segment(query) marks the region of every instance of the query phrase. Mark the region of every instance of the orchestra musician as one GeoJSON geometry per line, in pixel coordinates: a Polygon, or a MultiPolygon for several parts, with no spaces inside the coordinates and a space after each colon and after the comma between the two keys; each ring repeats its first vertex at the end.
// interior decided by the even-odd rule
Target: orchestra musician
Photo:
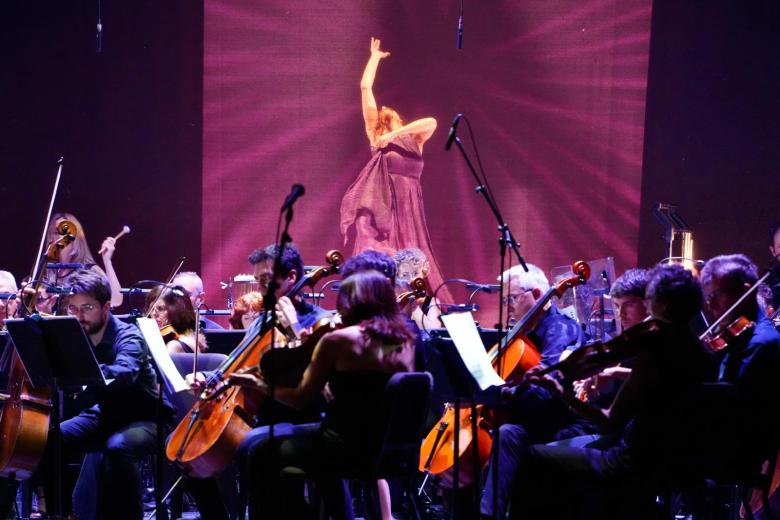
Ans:
{"type": "MultiPolygon", "coordinates": [[[[275,293],[277,300],[275,311],[280,327],[291,332],[295,337],[300,338],[303,331],[311,327],[320,319],[330,314],[328,312],[298,296],[291,299],[285,295],[296,283],[304,273],[304,265],[298,248],[294,244],[288,243],[282,252],[280,265],[282,269],[277,278],[277,289],[275,293]]],[[[274,262],[279,248],[275,243],[252,252],[248,259],[253,268],[255,278],[259,284],[259,291],[265,296],[273,276],[274,262]]],[[[262,325],[259,320],[254,323],[258,327],[262,325]]],[[[253,334],[252,330],[248,330],[247,334],[253,334]]]]}
{"type": "MultiPolygon", "coordinates": [[[[770,233],[770,244],[769,248],[772,259],[772,264],[775,266],[780,265],[780,222],[778,222],[772,226],[770,233]]],[[[773,275],[767,282],[770,287],[772,294],[772,307],[775,311],[780,309],[780,275],[773,275]]]]}
{"type": "Polygon", "coordinates": [[[436,264],[425,218],[421,181],[424,164],[422,153],[424,145],[436,130],[437,122],[430,116],[406,124],[395,109],[383,106],[379,109],[372,89],[380,61],[391,54],[382,50],[380,40],[371,37],[370,55],[360,82],[362,110],[366,135],[370,144],[371,158],[344,195],[340,211],[340,228],[346,244],[353,243],[352,254],[357,254],[366,249],[378,250],[393,255],[396,251],[409,247],[416,247],[422,250],[430,261],[430,285],[435,288],[443,282],[440,270],[436,264]]]}
{"type": "MultiPolygon", "coordinates": [[[[289,406],[298,407],[318,397],[326,384],[330,385],[333,396],[321,425],[287,435],[279,435],[273,444],[267,439],[253,446],[248,454],[247,475],[249,485],[251,518],[300,517],[306,509],[302,494],[289,490],[279,478],[279,471],[286,466],[295,466],[312,473],[345,470],[362,457],[375,440],[372,435],[382,420],[383,411],[376,406],[391,375],[400,371],[413,371],[415,337],[409,330],[396,302],[393,286],[383,274],[373,271],[354,273],[343,281],[338,294],[338,310],[345,327],[325,335],[316,346],[311,361],[299,385],[295,388],[276,387],[273,398],[289,406]]],[[[344,499],[341,483],[334,480],[320,483],[322,495],[334,517],[342,517],[350,506],[344,499]]],[[[251,374],[231,375],[231,382],[268,392],[267,383],[251,374]]]]}
{"type": "Polygon", "coordinates": [[[233,304],[229,321],[231,328],[237,330],[247,330],[263,310],[263,295],[257,291],[251,291],[238,298],[233,304]]]}
{"type": "MultiPolygon", "coordinates": [[[[0,292],[4,296],[0,296],[0,332],[5,331],[5,320],[15,317],[18,304],[18,287],[13,274],[5,270],[0,270],[0,292]]],[[[0,519],[10,518],[18,487],[17,482],[12,479],[0,478],[0,519]]],[[[6,392],[8,385],[8,377],[12,361],[13,346],[4,335],[0,335],[0,392],[6,392]]],[[[4,403],[0,402],[0,417],[2,417],[4,403]]]]}
{"type": "MultiPolygon", "coordinates": [[[[397,266],[396,284],[399,292],[405,292],[410,290],[410,283],[414,280],[420,278],[427,279],[430,268],[430,264],[424,252],[418,248],[406,248],[395,253],[393,258],[397,266]]],[[[439,301],[430,294],[426,294],[422,299],[412,298],[404,302],[400,302],[403,312],[411,317],[421,330],[443,327],[440,319],[441,313],[439,305],[439,301]]]]}
{"type": "Polygon", "coordinates": [[[631,373],[608,409],[600,409],[582,401],[564,389],[558,380],[548,375],[536,376],[533,370],[527,374],[526,383],[541,385],[559,397],[574,411],[598,425],[604,433],[615,434],[585,447],[576,444],[534,445],[528,449],[518,475],[512,517],[537,518],[547,517],[553,509],[556,518],[650,518],[658,478],[670,479],[669,470],[677,459],[675,436],[681,421],[691,411],[685,409],[681,398],[700,386],[703,382],[716,380],[717,369],[714,357],[690,330],[689,323],[701,310],[702,289],[691,273],[678,265],[661,265],[651,271],[647,289],[647,308],[659,327],[636,335],[624,345],[636,354],[631,373]]]}
{"type": "Polygon", "coordinates": [[[147,310],[163,332],[165,326],[169,326],[174,330],[169,334],[165,334],[166,346],[169,353],[194,353],[196,346],[199,352],[204,352],[208,350],[205,335],[199,331],[196,338],[196,314],[188,294],[182,287],[177,286],[169,287],[157,286],[148,293],[146,300],[148,306],[154,304],[153,308],[147,310]]]}
{"type": "MultiPolygon", "coordinates": [[[[547,390],[537,387],[506,386],[500,389],[504,408],[507,413],[507,421],[499,427],[498,443],[495,434],[492,449],[499,452],[491,456],[480,506],[481,514],[489,517],[502,518],[508,506],[511,491],[522,455],[526,447],[533,443],[553,440],[554,433],[572,424],[572,415],[547,390]],[[499,461],[498,482],[494,482],[493,466],[496,457],[499,461]],[[493,512],[493,501],[497,502],[498,511],[493,512]]],[[[583,344],[583,332],[577,322],[559,312],[555,306],[548,302],[546,309],[531,321],[526,335],[540,352],[542,367],[554,364],[569,352],[578,349],[583,344]]],[[[508,305],[508,319],[519,320],[525,315],[550,287],[547,277],[540,268],[528,263],[528,273],[518,264],[503,273],[500,279],[505,286],[504,304],[508,305]]]]}
{"type": "MultiPolygon", "coordinates": [[[[72,213],[55,213],[50,220],[48,230],[47,243],[51,243],[60,238],[57,234],[57,225],[64,220],[69,220],[75,224],[75,240],[63,248],[60,252],[59,262],[65,264],[69,263],[82,264],[85,268],[94,270],[106,276],[111,288],[111,298],[110,302],[112,308],[121,306],[123,299],[121,291],[121,285],[117,277],[113,264],[113,257],[117,243],[114,237],[106,237],[101,245],[101,256],[105,270],[101,269],[97,264],[90,250],[83,227],[79,221],[72,213]]],[[[50,284],[59,287],[66,286],[65,279],[74,271],[71,269],[53,269],[42,275],[44,280],[50,284]]],[[[51,299],[56,299],[53,295],[40,303],[44,307],[41,312],[53,313],[56,308],[51,299]]]]}
{"type": "MultiPolygon", "coordinates": [[[[724,320],[726,326],[741,316],[756,324],[728,342],[728,346],[720,351],[720,380],[738,385],[742,400],[741,407],[748,419],[739,424],[745,424],[747,429],[744,433],[748,441],[742,444],[748,450],[739,454],[739,463],[748,464],[776,456],[766,452],[777,432],[776,410],[780,399],[777,383],[780,378],[780,335],[772,323],[759,309],[757,298],[753,292],[739,306],[728,314],[724,320]]],[[[713,319],[722,316],[758,279],[758,269],[744,254],[719,255],[707,261],[701,273],[706,308],[713,319]]]]}
{"type": "MultiPolygon", "coordinates": [[[[649,273],[646,269],[634,268],[626,271],[614,281],[610,289],[610,295],[618,322],[619,330],[624,331],[644,321],[649,315],[645,302],[645,296],[649,273]]],[[[574,385],[575,393],[579,393],[582,399],[592,402],[599,401],[600,406],[608,406],[613,398],[618,386],[630,375],[630,363],[624,362],[617,366],[606,368],[596,375],[581,381],[576,381],[574,385]]]]}
{"type": "MultiPolygon", "coordinates": [[[[206,294],[201,277],[195,271],[184,271],[178,273],[171,282],[172,285],[183,287],[188,294],[194,309],[198,309],[202,305],[206,305],[206,294]]],[[[201,323],[201,329],[206,330],[218,330],[223,329],[223,327],[205,316],[201,315],[200,319],[201,323]]]]}
{"type": "Polygon", "coordinates": [[[3,296],[0,297],[0,330],[4,329],[4,322],[6,318],[13,318],[15,317],[18,304],[17,297],[18,288],[13,274],[8,271],[0,270],[0,292],[3,296]]]}
{"type": "MultiPolygon", "coordinates": [[[[111,314],[111,288],[106,276],[89,269],[80,269],[72,273],[67,280],[73,294],[66,297],[65,306],[69,314],[77,318],[89,339],[106,380],[112,380],[108,386],[95,389],[97,404],[81,411],[78,415],[61,423],[63,460],[67,460],[73,455],[88,452],[100,451],[103,455],[100,463],[97,496],[100,502],[98,507],[104,518],[124,518],[136,520],[143,516],[140,462],[145,456],[153,453],[156,447],[157,378],[147,345],[136,327],[122,322],[111,314]]],[[[53,467],[53,445],[49,442],[42,462],[33,478],[44,482],[47,496],[52,496],[55,475],[63,469],[53,467]]],[[[66,500],[66,513],[70,508],[66,500]]]]}

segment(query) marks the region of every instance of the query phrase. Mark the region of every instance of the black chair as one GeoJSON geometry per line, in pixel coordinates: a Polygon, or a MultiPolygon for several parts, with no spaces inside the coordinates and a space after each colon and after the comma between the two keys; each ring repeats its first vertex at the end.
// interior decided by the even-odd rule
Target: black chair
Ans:
{"type": "MultiPolygon", "coordinates": [[[[173,393],[169,391],[169,385],[166,385],[166,395],[175,409],[175,424],[179,423],[189,412],[197,397],[188,392],[173,393]]],[[[226,354],[216,353],[198,353],[197,372],[210,372],[216,370],[227,358],[226,354]]],[[[235,475],[229,471],[217,476],[216,482],[222,495],[226,502],[231,503],[236,500],[235,481],[235,475]]],[[[175,353],[170,356],[179,373],[184,376],[193,372],[194,354],[188,353],[175,353]]],[[[174,490],[171,499],[171,511],[173,519],[181,517],[183,506],[183,490],[180,486],[174,490]]],[[[186,485],[194,495],[194,486],[200,483],[197,481],[190,481],[186,485]]]]}
{"type": "MultiPolygon", "coordinates": [[[[663,479],[666,483],[666,499],[670,505],[676,502],[670,498],[673,493],[681,493],[684,501],[693,506],[695,518],[717,518],[724,511],[738,509],[741,501],[748,519],[753,518],[749,507],[750,491],[757,488],[761,491],[764,509],[768,510],[768,492],[778,448],[777,442],[759,442],[746,427],[744,408],[737,387],[728,383],[706,383],[681,398],[679,424],[666,444],[672,448],[663,479]],[[738,493],[729,493],[737,499],[727,504],[723,501],[724,489],[737,487],[738,493]],[[768,476],[762,472],[764,457],[771,460],[768,476]]],[[[770,513],[765,511],[763,517],[771,519],[770,513]]],[[[674,511],[667,510],[668,516],[673,517],[674,511]]]]}
{"type": "MultiPolygon", "coordinates": [[[[168,391],[170,385],[166,385],[166,395],[176,411],[176,423],[178,423],[189,411],[196,400],[195,396],[188,392],[174,393],[168,391]]],[[[198,358],[197,372],[210,372],[216,370],[227,358],[226,354],[216,353],[199,353],[198,358]]],[[[171,358],[178,371],[183,377],[192,372],[194,359],[194,354],[188,353],[177,353],[171,354],[171,358]]]]}
{"type": "MultiPolygon", "coordinates": [[[[419,373],[395,373],[387,383],[382,401],[376,404],[386,411],[386,420],[381,426],[376,444],[376,451],[369,454],[350,469],[327,474],[327,478],[350,479],[357,481],[366,492],[367,498],[366,518],[379,520],[381,516],[376,482],[381,479],[398,478],[403,484],[405,494],[415,518],[421,518],[415,486],[424,421],[428,410],[431,390],[433,383],[431,375],[427,372],[419,373]]],[[[297,468],[288,467],[282,470],[283,477],[299,476],[303,473],[297,468]]]]}

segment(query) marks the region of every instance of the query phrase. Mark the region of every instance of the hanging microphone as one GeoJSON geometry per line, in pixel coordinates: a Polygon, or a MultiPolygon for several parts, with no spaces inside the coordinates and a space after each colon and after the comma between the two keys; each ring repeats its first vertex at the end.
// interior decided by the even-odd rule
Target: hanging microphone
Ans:
{"type": "Polygon", "coordinates": [[[459,4],[460,10],[458,19],[457,32],[457,38],[456,45],[457,49],[462,49],[463,25],[463,12],[464,0],[460,0],[459,4]]]}
{"type": "Polygon", "coordinates": [[[456,130],[459,122],[463,115],[462,113],[458,113],[455,117],[449,131],[448,138],[445,146],[445,150],[449,151],[453,143],[456,138],[456,130]]]}
{"type": "Polygon", "coordinates": [[[298,198],[302,197],[305,193],[305,189],[303,185],[299,184],[293,184],[290,194],[286,197],[285,201],[280,211],[281,212],[291,208],[298,198]]]}
{"type": "Polygon", "coordinates": [[[463,17],[462,13],[459,17],[458,21],[457,34],[457,49],[462,49],[463,26],[463,17]]]}

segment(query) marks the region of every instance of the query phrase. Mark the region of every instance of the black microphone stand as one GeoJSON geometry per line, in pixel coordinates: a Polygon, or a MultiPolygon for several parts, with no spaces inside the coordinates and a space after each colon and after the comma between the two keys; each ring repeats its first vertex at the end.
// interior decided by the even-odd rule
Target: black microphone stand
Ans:
{"type": "MultiPolygon", "coordinates": [[[[265,314],[264,321],[267,330],[271,330],[271,349],[275,348],[276,340],[276,325],[277,319],[275,309],[277,301],[276,292],[279,288],[278,277],[282,270],[282,258],[285,247],[293,241],[288,232],[292,220],[294,215],[292,205],[294,200],[289,203],[285,201],[286,210],[285,215],[285,225],[279,237],[274,263],[272,277],[267,290],[263,298],[265,314]]],[[[273,446],[274,442],[276,417],[270,417],[268,425],[269,429],[268,433],[270,445],[273,446]]],[[[271,377],[268,383],[269,400],[273,403],[275,391],[275,378],[271,377]]],[[[273,366],[273,355],[270,359],[269,369],[270,373],[274,373],[273,366]]],[[[273,449],[271,455],[272,458],[276,456],[273,449]]],[[[300,277],[304,274],[300,272],[300,277]]],[[[274,460],[270,460],[272,465],[274,460]]]]}
{"type": "MultiPolygon", "coordinates": [[[[455,134],[453,141],[457,146],[477,184],[475,191],[483,196],[494,216],[498,224],[500,253],[500,272],[502,277],[499,290],[499,311],[497,333],[497,373],[501,374],[502,360],[502,352],[504,336],[503,319],[504,285],[503,275],[506,265],[507,246],[511,247],[515,253],[521,266],[528,273],[528,268],[519,251],[519,247],[508,225],[503,218],[497,204],[471,162],[465,150],[459,137],[455,134]]],[[[479,505],[481,482],[478,460],[478,453],[477,420],[472,399],[472,430],[474,446],[475,496],[475,518],[479,517],[480,510],[479,505]]],[[[494,449],[491,455],[492,461],[492,477],[494,488],[498,485],[499,465],[498,450],[494,449]]],[[[499,436],[499,428],[495,428],[493,432],[493,445],[498,446],[500,441],[499,436]]],[[[493,490],[493,514],[496,514],[498,502],[498,494],[493,490]]],[[[457,490],[458,482],[456,473],[454,489],[457,490]]],[[[458,413],[456,409],[456,418],[458,413]]]]}

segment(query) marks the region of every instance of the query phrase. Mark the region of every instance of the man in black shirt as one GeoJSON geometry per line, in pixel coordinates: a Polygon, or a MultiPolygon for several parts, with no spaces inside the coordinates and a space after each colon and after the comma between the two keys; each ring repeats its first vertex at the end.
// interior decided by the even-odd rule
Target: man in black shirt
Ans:
{"type": "MultiPolygon", "coordinates": [[[[140,468],[140,459],[154,451],[156,444],[157,379],[148,347],[137,328],[114,317],[110,311],[111,288],[105,276],[90,270],[79,270],[67,278],[72,291],[65,304],[68,314],[77,318],[93,346],[95,356],[109,385],[95,389],[96,405],[61,423],[63,459],[68,460],[68,455],[101,450],[103,454],[97,493],[104,518],[140,519],[143,511],[140,468]]],[[[54,480],[61,468],[53,468],[52,443],[49,441],[43,461],[37,473],[45,482],[48,497],[52,497],[54,480]]]]}

